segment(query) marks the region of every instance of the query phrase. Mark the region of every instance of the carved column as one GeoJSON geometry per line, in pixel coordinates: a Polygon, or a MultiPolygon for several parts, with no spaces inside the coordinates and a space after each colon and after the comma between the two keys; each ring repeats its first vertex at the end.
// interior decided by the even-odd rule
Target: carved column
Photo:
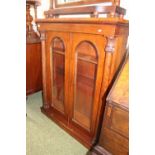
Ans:
{"type": "Polygon", "coordinates": [[[107,37],[107,44],[105,50],[105,51],[109,53],[113,53],[115,49],[115,44],[116,40],[115,37],[111,36],[107,37]]]}
{"type": "Polygon", "coordinates": [[[42,56],[42,78],[43,82],[42,80],[43,84],[43,93],[44,91],[43,96],[43,107],[44,109],[48,109],[50,107],[47,100],[47,96],[45,95],[47,95],[47,91],[46,78],[46,45],[45,44],[46,36],[45,32],[40,32],[41,34],[40,41],[41,39],[41,46],[42,50],[41,48],[42,56]]]}
{"type": "Polygon", "coordinates": [[[107,37],[107,44],[105,48],[106,54],[105,62],[104,71],[104,77],[103,75],[104,79],[103,81],[104,85],[103,89],[104,90],[100,91],[104,93],[108,86],[110,81],[111,66],[112,57],[113,53],[115,50],[115,44],[116,40],[115,38],[110,36],[111,37],[107,37]]]}

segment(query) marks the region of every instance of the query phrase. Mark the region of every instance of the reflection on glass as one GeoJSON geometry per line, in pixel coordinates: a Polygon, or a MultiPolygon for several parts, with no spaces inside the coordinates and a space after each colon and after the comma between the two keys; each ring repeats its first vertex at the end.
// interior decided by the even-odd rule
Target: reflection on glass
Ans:
{"type": "Polygon", "coordinates": [[[96,51],[94,47],[91,43],[87,42],[82,42],[77,48],[76,50],[77,54],[77,60],[76,77],[75,95],[74,106],[74,120],[88,130],[90,130],[90,124],[92,108],[93,104],[93,100],[95,84],[96,75],[97,65],[97,56],[96,51]]]}
{"type": "Polygon", "coordinates": [[[64,51],[64,45],[62,41],[58,38],[55,38],[53,41],[52,46],[52,50],[53,66],[53,75],[52,73],[53,78],[52,95],[52,102],[54,107],[58,110],[62,112],[64,112],[64,72],[65,72],[64,68],[65,64],[64,51]]]}

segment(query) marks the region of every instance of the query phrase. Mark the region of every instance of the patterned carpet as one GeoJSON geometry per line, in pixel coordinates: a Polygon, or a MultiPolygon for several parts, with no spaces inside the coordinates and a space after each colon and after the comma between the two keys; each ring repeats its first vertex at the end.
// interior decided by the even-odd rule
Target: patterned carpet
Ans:
{"type": "Polygon", "coordinates": [[[62,129],[53,122],[47,118],[44,114],[41,113],[40,108],[42,104],[42,97],[41,92],[39,92],[29,96],[27,100],[27,107],[26,130],[26,147],[27,155],[86,155],[86,154],[88,150],[81,144],[73,138],[62,129]]]}

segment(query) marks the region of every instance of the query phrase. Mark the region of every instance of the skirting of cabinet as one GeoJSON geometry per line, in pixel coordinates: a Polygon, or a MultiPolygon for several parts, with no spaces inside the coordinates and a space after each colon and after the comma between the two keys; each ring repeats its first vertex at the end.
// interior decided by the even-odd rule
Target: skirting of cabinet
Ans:
{"type": "Polygon", "coordinates": [[[57,111],[53,109],[50,108],[46,109],[42,107],[41,108],[42,113],[43,113],[49,118],[57,124],[66,131],[72,136],[75,138],[85,146],[85,147],[90,148],[91,148],[92,144],[92,138],[90,138],[90,136],[83,132],[76,126],[71,124],[69,126],[67,118],[63,117],[65,116],[63,115],[57,111]]]}

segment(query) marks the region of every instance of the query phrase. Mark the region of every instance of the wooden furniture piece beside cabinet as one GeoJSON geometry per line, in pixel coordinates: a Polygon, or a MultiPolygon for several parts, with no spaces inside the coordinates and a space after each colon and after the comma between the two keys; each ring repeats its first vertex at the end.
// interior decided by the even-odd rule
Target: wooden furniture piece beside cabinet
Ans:
{"type": "Polygon", "coordinates": [[[97,132],[99,121],[102,114],[102,106],[104,106],[102,99],[121,62],[124,57],[128,34],[128,21],[122,18],[122,14],[125,14],[124,9],[120,8],[117,6],[108,7],[96,6],[92,6],[88,7],[84,7],[80,9],[67,8],[51,9],[46,12],[46,19],[37,19],[36,21],[40,34],[41,32],[42,56],[43,96],[43,105],[40,110],[88,148],[89,148],[94,144],[97,132]],[[75,14],[88,13],[92,15],[96,14],[105,13],[110,16],[111,11],[116,13],[111,15],[114,17],[102,18],[56,18],[62,14],[75,14]]]}
{"type": "Polygon", "coordinates": [[[123,67],[120,72],[118,77],[113,86],[107,98],[107,100],[104,118],[100,136],[98,144],[94,148],[91,154],[92,155],[128,155],[129,153],[129,126],[129,109],[128,92],[129,94],[128,85],[128,77],[129,67],[128,56],[127,59],[123,67]]]}
{"type": "Polygon", "coordinates": [[[30,14],[30,7],[32,4],[35,8],[36,11],[36,6],[40,5],[40,3],[38,1],[34,0],[27,0],[26,3],[26,95],[28,95],[38,91],[42,90],[42,78],[41,55],[41,42],[39,37],[33,29],[32,25],[32,21],[33,19],[31,15],[30,14]]]}
{"type": "Polygon", "coordinates": [[[26,46],[26,95],[28,95],[38,91],[42,90],[42,75],[41,70],[42,72],[41,63],[41,43],[39,42],[37,43],[27,43],[26,46]]]}

